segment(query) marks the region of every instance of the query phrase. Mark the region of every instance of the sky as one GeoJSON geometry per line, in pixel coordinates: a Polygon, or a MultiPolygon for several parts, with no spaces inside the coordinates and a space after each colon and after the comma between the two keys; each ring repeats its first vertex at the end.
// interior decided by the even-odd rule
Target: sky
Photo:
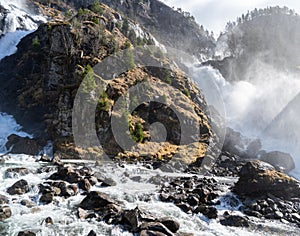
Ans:
{"type": "Polygon", "coordinates": [[[218,35],[222,31],[224,30],[225,26],[228,21],[235,21],[237,17],[242,15],[243,13],[247,13],[248,10],[252,10],[255,8],[264,8],[268,6],[286,6],[300,14],[300,0],[253,0],[249,1],[245,0],[160,0],[163,2],[172,7],[178,8],[182,8],[182,10],[190,12],[195,18],[198,23],[203,25],[206,29],[214,31],[214,33],[218,35]]]}

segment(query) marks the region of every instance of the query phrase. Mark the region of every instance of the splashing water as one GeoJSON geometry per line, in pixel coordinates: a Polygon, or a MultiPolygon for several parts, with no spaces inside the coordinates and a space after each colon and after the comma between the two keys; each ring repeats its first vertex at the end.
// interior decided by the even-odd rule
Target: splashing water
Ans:
{"type": "MultiPolygon", "coordinates": [[[[256,62],[249,69],[243,80],[230,83],[225,80],[217,70],[210,67],[200,67],[194,71],[199,80],[207,81],[212,80],[218,86],[219,98],[224,102],[225,112],[219,112],[225,115],[228,126],[240,132],[245,136],[253,139],[260,138],[266,151],[272,151],[276,150],[290,153],[294,158],[296,165],[296,169],[293,173],[300,173],[300,151],[298,147],[300,142],[300,132],[296,132],[300,126],[298,105],[297,98],[300,91],[300,81],[299,77],[296,73],[279,71],[268,65],[256,62]]],[[[209,90],[204,89],[203,92],[207,98],[208,103],[219,110],[221,102],[213,97],[209,90]]],[[[300,174],[294,174],[296,178],[300,179],[300,174]]]]}
{"type": "Polygon", "coordinates": [[[13,116],[4,113],[0,113],[0,153],[6,153],[7,151],[5,147],[5,143],[7,142],[7,137],[12,134],[16,134],[22,137],[33,137],[20,129],[22,128],[19,124],[18,125],[13,117],[13,116]]]}

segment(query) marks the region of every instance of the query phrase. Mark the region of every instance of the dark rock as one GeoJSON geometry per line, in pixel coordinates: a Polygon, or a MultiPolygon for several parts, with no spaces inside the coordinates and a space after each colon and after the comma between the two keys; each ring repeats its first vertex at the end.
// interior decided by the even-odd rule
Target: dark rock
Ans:
{"type": "Polygon", "coordinates": [[[49,179],[54,180],[61,180],[66,181],[70,183],[78,183],[81,179],[82,181],[82,176],[77,172],[72,168],[74,167],[68,166],[70,167],[65,167],[59,168],[58,172],[55,173],[50,176],[49,179]]]}
{"type": "Polygon", "coordinates": [[[183,211],[187,213],[193,210],[192,209],[187,203],[179,203],[175,205],[178,207],[183,211]]]}
{"type": "Polygon", "coordinates": [[[109,204],[113,204],[117,203],[106,194],[100,192],[92,191],[87,194],[87,195],[82,201],[79,205],[82,208],[86,210],[92,210],[94,209],[106,207],[109,204]]]}
{"type": "Polygon", "coordinates": [[[180,226],[179,222],[176,221],[172,219],[166,218],[161,218],[163,219],[159,219],[159,223],[160,222],[165,226],[172,232],[175,233],[179,230],[180,226]]]}
{"type": "Polygon", "coordinates": [[[261,160],[270,164],[275,167],[276,170],[281,171],[285,173],[287,173],[294,169],[295,168],[295,164],[293,159],[291,155],[287,153],[276,151],[272,151],[274,152],[269,152],[262,155],[261,154],[260,160],[261,160]]]}
{"type": "Polygon", "coordinates": [[[122,216],[122,223],[127,226],[128,226],[130,231],[132,232],[136,232],[137,230],[144,221],[148,222],[155,221],[155,218],[151,215],[148,213],[144,212],[137,207],[135,209],[129,210],[124,211],[123,215],[122,216]]]}
{"type": "Polygon", "coordinates": [[[21,200],[20,204],[22,205],[30,208],[35,206],[34,202],[31,201],[26,199],[22,199],[24,200],[21,200]]]}
{"type": "Polygon", "coordinates": [[[194,213],[201,213],[210,219],[216,219],[218,215],[218,212],[216,208],[215,207],[202,205],[202,206],[197,207],[194,211],[194,213]]]}
{"type": "Polygon", "coordinates": [[[4,206],[0,205],[0,221],[2,221],[10,217],[11,217],[12,213],[10,207],[8,206],[4,206]]]}
{"type": "Polygon", "coordinates": [[[5,178],[15,178],[21,176],[27,175],[28,174],[32,172],[29,169],[25,168],[10,168],[6,170],[4,176],[5,174],[5,178]]]}
{"type": "Polygon", "coordinates": [[[142,178],[140,177],[142,176],[134,176],[130,178],[132,181],[136,182],[140,182],[142,178]]]}
{"type": "Polygon", "coordinates": [[[87,236],[97,236],[97,235],[92,229],[87,236]]]}
{"type": "Polygon", "coordinates": [[[106,187],[116,186],[117,184],[114,180],[109,178],[106,178],[104,179],[99,180],[97,181],[101,182],[101,186],[106,187]]]}
{"type": "Polygon", "coordinates": [[[36,155],[38,154],[41,148],[36,140],[28,138],[29,137],[21,137],[15,134],[11,134],[8,138],[8,140],[6,144],[5,145],[8,150],[11,149],[9,153],[18,154],[36,155]]]}
{"type": "Polygon", "coordinates": [[[245,142],[244,144],[243,138],[240,132],[238,132],[230,128],[227,128],[226,130],[226,134],[223,146],[222,151],[226,152],[239,156],[244,156],[245,154],[244,149],[245,142]]]}
{"type": "Polygon", "coordinates": [[[148,230],[142,230],[139,234],[139,236],[166,236],[166,234],[160,232],[148,230]]]}
{"type": "Polygon", "coordinates": [[[199,204],[199,199],[197,197],[193,196],[189,196],[187,200],[188,204],[191,206],[195,206],[199,204]]]}
{"type": "Polygon", "coordinates": [[[89,191],[91,187],[91,185],[88,179],[83,179],[79,181],[78,186],[79,188],[85,191],[89,191]]]}
{"type": "Polygon", "coordinates": [[[247,209],[243,211],[245,212],[244,213],[249,216],[253,216],[259,218],[261,218],[263,215],[257,211],[254,211],[247,209]]]}
{"type": "Polygon", "coordinates": [[[251,141],[248,145],[246,151],[246,157],[249,159],[256,159],[258,155],[261,150],[262,146],[261,141],[258,139],[251,141]]]}
{"type": "Polygon", "coordinates": [[[7,189],[7,192],[11,195],[12,195],[16,194],[21,195],[25,193],[29,192],[29,186],[27,181],[22,179],[18,181],[17,182],[7,189]]]}
{"type": "Polygon", "coordinates": [[[35,236],[37,235],[33,232],[29,231],[25,230],[27,231],[23,231],[19,232],[17,236],[35,236]]]}
{"type": "Polygon", "coordinates": [[[52,162],[52,158],[46,155],[42,155],[38,161],[41,162],[52,162]]]}
{"type": "Polygon", "coordinates": [[[271,165],[264,162],[258,161],[250,161],[245,164],[242,168],[239,175],[239,179],[232,190],[240,196],[257,197],[266,196],[269,194],[284,199],[289,199],[294,198],[300,196],[300,182],[295,179],[275,170],[271,165]]]}
{"type": "Polygon", "coordinates": [[[44,221],[47,225],[53,225],[54,223],[52,218],[51,217],[47,217],[44,221]]]}
{"type": "Polygon", "coordinates": [[[165,235],[170,236],[174,236],[174,234],[166,227],[161,223],[159,222],[144,222],[146,223],[142,223],[142,225],[140,227],[140,231],[157,231],[164,234],[165,235]]]}
{"type": "Polygon", "coordinates": [[[105,177],[104,175],[99,172],[95,172],[93,176],[97,178],[97,181],[101,183],[101,186],[106,187],[115,186],[117,185],[115,181],[113,179],[105,177]]]}
{"type": "Polygon", "coordinates": [[[42,195],[40,199],[40,202],[43,203],[48,204],[52,202],[53,200],[53,193],[46,193],[42,195]]]}
{"type": "Polygon", "coordinates": [[[0,194],[0,205],[5,204],[7,204],[9,201],[9,199],[5,196],[0,194]]]}
{"type": "Polygon", "coordinates": [[[226,215],[223,220],[222,218],[220,221],[220,223],[225,226],[242,227],[249,227],[249,220],[245,217],[240,216],[236,215],[226,215]]]}

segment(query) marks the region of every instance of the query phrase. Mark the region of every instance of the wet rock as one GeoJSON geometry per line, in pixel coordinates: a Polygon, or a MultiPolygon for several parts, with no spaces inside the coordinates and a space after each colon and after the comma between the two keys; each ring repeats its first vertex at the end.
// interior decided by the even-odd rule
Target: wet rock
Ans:
{"type": "Polygon", "coordinates": [[[116,186],[117,184],[113,179],[105,177],[104,175],[99,172],[97,172],[92,175],[96,178],[97,178],[97,181],[100,182],[102,187],[105,187],[116,186]]]}
{"type": "Polygon", "coordinates": [[[139,236],[166,236],[166,234],[156,231],[146,230],[142,230],[139,234],[139,236]]]}
{"type": "Polygon", "coordinates": [[[41,194],[42,193],[51,192],[56,196],[64,197],[67,198],[76,195],[78,191],[77,187],[74,185],[67,185],[65,182],[61,181],[56,181],[54,182],[45,182],[50,186],[39,185],[41,194]]]}
{"type": "Polygon", "coordinates": [[[243,211],[245,212],[244,213],[249,216],[253,216],[259,218],[261,218],[263,216],[260,212],[247,209],[243,211]]]}
{"type": "Polygon", "coordinates": [[[15,154],[19,154],[36,155],[38,154],[41,148],[41,147],[35,139],[31,139],[27,137],[21,137],[15,134],[11,134],[8,138],[8,140],[6,144],[5,145],[8,150],[11,149],[10,153],[15,154]]]}
{"type": "Polygon", "coordinates": [[[241,196],[256,197],[266,196],[271,193],[273,196],[278,197],[284,199],[289,199],[294,198],[300,196],[300,182],[295,179],[275,170],[270,164],[260,161],[250,161],[245,164],[242,168],[240,172],[238,181],[235,185],[233,189],[234,192],[241,196]]]}
{"type": "Polygon", "coordinates": [[[52,158],[46,155],[42,155],[38,161],[41,162],[51,162],[52,160],[52,158]]]}
{"type": "Polygon", "coordinates": [[[272,151],[274,152],[269,152],[261,155],[260,160],[261,160],[270,164],[275,167],[276,170],[281,171],[285,173],[287,173],[294,169],[295,168],[295,164],[293,159],[291,155],[287,153],[276,151],[272,151]]]}
{"type": "Polygon", "coordinates": [[[129,210],[124,211],[122,218],[122,224],[123,224],[132,232],[136,232],[142,223],[145,221],[149,222],[150,221],[155,221],[155,218],[151,215],[142,211],[137,207],[135,209],[129,210]]]}
{"type": "Polygon", "coordinates": [[[4,206],[0,205],[0,221],[2,221],[10,217],[11,217],[12,213],[10,207],[8,206],[4,206]]]}
{"type": "Polygon", "coordinates": [[[97,236],[97,235],[92,229],[87,236],[97,236]]]}
{"type": "Polygon", "coordinates": [[[5,196],[0,194],[0,205],[5,204],[7,204],[9,201],[9,199],[5,196]]]}
{"type": "Polygon", "coordinates": [[[238,132],[230,128],[227,128],[226,130],[226,134],[222,150],[223,151],[239,156],[243,156],[245,154],[244,149],[245,151],[245,143],[243,139],[243,137],[240,132],[238,132]]]}
{"type": "Polygon", "coordinates": [[[6,170],[4,175],[6,179],[7,178],[15,178],[21,176],[27,175],[28,174],[32,172],[29,169],[25,168],[10,168],[6,170]]]}
{"type": "Polygon", "coordinates": [[[23,231],[19,232],[17,236],[35,236],[37,235],[33,232],[29,231],[25,230],[27,231],[23,231]]]}
{"type": "Polygon", "coordinates": [[[106,207],[109,204],[116,204],[116,201],[109,197],[107,194],[95,191],[92,191],[87,194],[87,195],[82,201],[79,205],[82,208],[86,210],[92,210],[94,209],[106,207]]]}
{"type": "Polygon", "coordinates": [[[142,226],[141,224],[140,229],[141,231],[145,230],[151,231],[155,231],[165,234],[163,235],[174,236],[174,234],[166,227],[161,223],[159,222],[144,222],[146,223],[142,223],[142,226]]]}
{"type": "Polygon", "coordinates": [[[210,219],[216,219],[218,216],[218,212],[216,208],[215,207],[202,205],[202,206],[197,207],[194,211],[194,213],[201,213],[210,219]]]}
{"type": "Polygon", "coordinates": [[[178,207],[183,211],[187,213],[192,211],[192,208],[186,203],[179,203],[175,205],[178,207]]]}
{"type": "Polygon", "coordinates": [[[78,186],[79,188],[85,191],[89,191],[91,187],[91,185],[88,179],[83,179],[79,181],[78,186]]]}
{"type": "Polygon", "coordinates": [[[187,200],[187,203],[191,206],[197,206],[199,203],[199,199],[197,197],[193,196],[189,196],[187,200]]]}
{"type": "Polygon", "coordinates": [[[42,195],[40,199],[40,202],[46,204],[48,204],[52,202],[53,200],[53,193],[46,193],[42,195]]]}
{"type": "Polygon", "coordinates": [[[77,183],[82,180],[82,176],[78,172],[73,169],[74,168],[70,166],[68,167],[63,167],[59,168],[58,172],[57,172],[53,174],[48,178],[51,180],[61,180],[66,181],[70,183],[77,183]]]}
{"type": "Polygon", "coordinates": [[[47,217],[44,221],[46,224],[47,225],[53,225],[54,223],[52,218],[51,217],[47,217]]]}
{"type": "Polygon", "coordinates": [[[21,200],[20,204],[22,205],[30,208],[35,206],[35,203],[29,200],[25,199],[24,199],[22,200],[21,200]]]}
{"type": "Polygon", "coordinates": [[[16,195],[21,195],[25,193],[29,192],[29,186],[27,181],[22,179],[18,181],[17,182],[7,189],[7,192],[11,195],[18,194],[16,195]]]}
{"type": "Polygon", "coordinates": [[[242,227],[249,227],[249,220],[245,217],[240,216],[236,215],[225,215],[223,219],[220,220],[220,223],[225,226],[242,227]]]}
{"type": "Polygon", "coordinates": [[[109,178],[106,178],[104,179],[99,180],[97,181],[101,182],[101,186],[104,187],[116,186],[117,184],[114,180],[109,178]]]}
{"type": "Polygon", "coordinates": [[[175,233],[179,230],[180,226],[179,222],[176,221],[172,219],[168,218],[161,218],[163,219],[159,219],[159,223],[160,222],[165,226],[172,232],[175,233]]]}

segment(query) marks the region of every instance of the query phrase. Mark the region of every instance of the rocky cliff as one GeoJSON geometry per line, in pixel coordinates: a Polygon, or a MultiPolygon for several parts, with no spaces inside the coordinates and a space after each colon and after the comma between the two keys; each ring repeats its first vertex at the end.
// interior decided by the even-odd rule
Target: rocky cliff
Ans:
{"type": "MultiPolygon", "coordinates": [[[[156,37],[158,41],[166,46],[175,48],[181,50],[197,57],[202,60],[212,57],[214,51],[215,43],[216,43],[214,37],[206,30],[202,26],[200,27],[189,13],[183,12],[180,9],[176,10],[171,8],[158,0],[128,0],[124,1],[118,0],[116,1],[104,0],[99,1],[120,12],[123,16],[134,20],[145,28],[145,29],[156,37]]],[[[93,0],[69,0],[65,1],[55,0],[50,3],[57,8],[68,9],[64,3],[67,3],[77,9],[86,7],[94,2],[93,0]]],[[[46,1],[38,1],[42,3],[46,1]]]]}
{"type": "MultiPolygon", "coordinates": [[[[134,44],[137,48],[147,44],[153,44],[154,38],[132,21],[121,17],[119,13],[104,5],[97,4],[78,12],[75,16],[63,16],[40,26],[38,30],[24,38],[19,44],[17,53],[0,61],[1,81],[2,109],[14,115],[23,126],[36,137],[54,140],[54,151],[63,157],[77,158],[81,155],[88,157],[87,152],[74,147],[72,129],[72,113],[73,103],[79,86],[85,77],[94,73],[92,67],[114,53],[126,48],[130,54],[134,44]],[[138,30],[143,33],[133,35],[129,33],[138,30]]],[[[203,157],[212,134],[206,113],[206,104],[201,93],[175,65],[158,49],[157,52],[150,52],[147,59],[168,69],[141,66],[129,56],[124,63],[131,65],[129,69],[109,82],[100,97],[96,112],[96,125],[98,135],[106,153],[112,157],[135,159],[139,159],[141,149],[149,159],[168,160],[182,150],[195,150],[191,153],[196,153],[193,158],[203,157]],[[113,137],[110,123],[113,108],[119,97],[125,94],[128,89],[144,81],[155,84],[152,89],[143,94],[151,99],[158,93],[163,97],[165,104],[154,102],[144,103],[135,110],[125,116],[132,139],[139,143],[138,150],[123,150],[113,137]],[[196,128],[184,143],[180,142],[182,131],[178,118],[167,105],[169,101],[173,101],[174,105],[173,109],[181,111],[183,121],[194,118],[196,128]],[[160,145],[160,140],[151,140],[151,123],[162,122],[167,130],[166,142],[160,145]],[[179,91],[175,94],[168,94],[168,87],[172,86],[179,91]],[[154,147],[158,148],[157,152],[153,151],[154,147]]],[[[97,150],[88,150],[98,156],[102,153],[97,150]]],[[[183,157],[189,157],[187,151],[183,157]]],[[[114,63],[107,66],[116,66],[114,63]]],[[[58,11],[50,8],[54,12],[58,11]]]]}

